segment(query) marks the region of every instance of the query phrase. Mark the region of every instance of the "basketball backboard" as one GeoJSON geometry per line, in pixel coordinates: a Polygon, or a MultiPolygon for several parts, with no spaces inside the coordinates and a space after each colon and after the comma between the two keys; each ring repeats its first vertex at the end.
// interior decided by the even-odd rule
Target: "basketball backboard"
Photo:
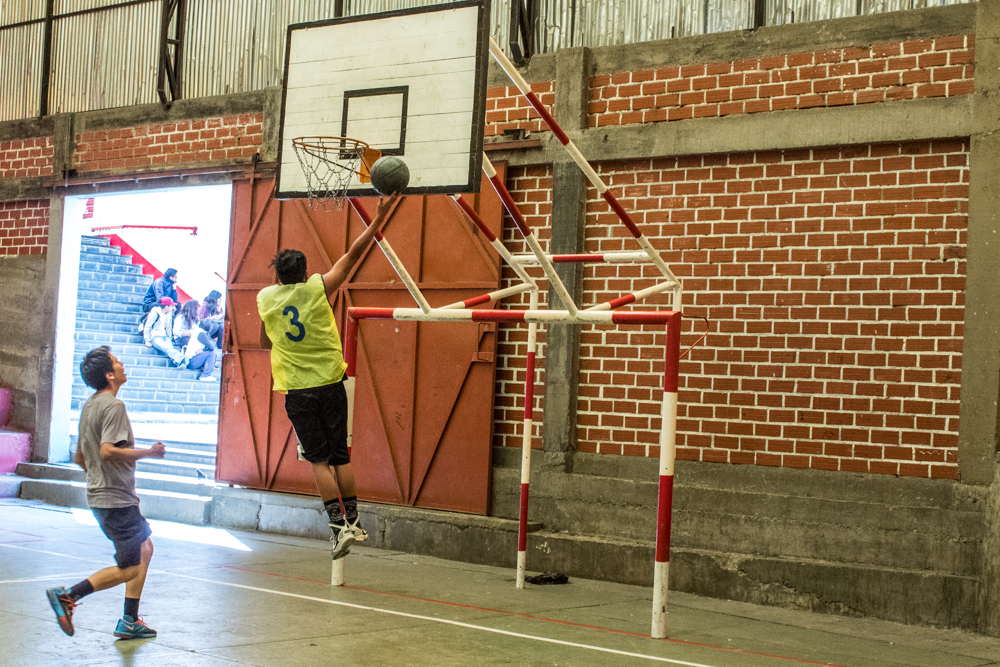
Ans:
{"type": "MultiPolygon", "coordinates": [[[[361,140],[386,155],[402,156],[411,172],[407,194],[479,192],[485,113],[486,72],[489,49],[489,0],[468,1],[291,25],[288,32],[279,142],[276,198],[308,197],[306,179],[292,146],[293,138],[311,136],[338,136],[361,140]]],[[[348,196],[371,196],[376,192],[356,175],[347,189],[348,196]]]]}

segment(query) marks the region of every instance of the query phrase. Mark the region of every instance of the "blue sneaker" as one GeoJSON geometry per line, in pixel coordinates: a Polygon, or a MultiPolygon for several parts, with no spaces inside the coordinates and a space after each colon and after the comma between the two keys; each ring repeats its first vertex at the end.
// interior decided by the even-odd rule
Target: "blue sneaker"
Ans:
{"type": "Polygon", "coordinates": [[[74,636],[74,629],[72,621],[73,608],[77,605],[70,597],[69,590],[64,587],[54,587],[46,590],[46,595],[51,606],[56,615],[59,626],[66,635],[74,636]]]}
{"type": "Polygon", "coordinates": [[[148,626],[140,619],[134,619],[130,616],[124,615],[122,619],[118,622],[114,635],[116,637],[129,640],[136,639],[148,639],[157,637],[157,632],[148,626]]]}

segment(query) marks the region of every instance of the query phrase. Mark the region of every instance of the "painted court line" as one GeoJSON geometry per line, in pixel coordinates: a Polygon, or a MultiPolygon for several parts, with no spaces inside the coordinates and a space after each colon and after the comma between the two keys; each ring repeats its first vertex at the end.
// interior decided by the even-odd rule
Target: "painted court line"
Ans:
{"type": "Polygon", "coordinates": [[[619,650],[509,631],[450,620],[338,601],[233,583],[175,573],[169,573],[175,576],[203,582],[283,596],[338,606],[438,623],[525,639],[618,655],[692,667],[718,667],[715,666],[619,650]]]}
{"type": "Polygon", "coordinates": [[[106,560],[101,560],[68,555],[61,553],[38,549],[32,549],[27,547],[23,547],[15,544],[4,543],[0,543],[0,547],[16,549],[57,556],[77,560],[94,563],[106,563],[106,560]]]}
{"type": "Polygon", "coordinates": [[[63,579],[67,579],[84,576],[88,576],[93,573],[90,571],[85,572],[79,572],[67,573],[22,579],[0,580],[0,584],[21,583],[26,583],[47,581],[63,579]]]}
{"type": "MultiPolygon", "coordinates": [[[[362,588],[344,585],[340,588],[379,595],[413,600],[499,614],[588,629],[598,630],[611,633],[649,639],[649,635],[578,623],[534,615],[495,609],[383,591],[362,588]]],[[[665,638],[660,641],[720,651],[787,661],[822,667],[844,667],[833,663],[818,662],[809,660],[765,653],[669,638],[665,638]]],[[[260,575],[299,581],[329,587],[330,583],[224,565],[222,568],[260,575]]]]}
{"type": "MultiPolygon", "coordinates": [[[[701,663],[696,663],[650,655],[630,652],[509,631],[450,620],[367,606],[233,583],[192,576],[164,570],[156,570],[149,573],[165,574],[220,585],[369,611],[450,625],[548,643],[690,667],[718,667],[701,663]]],[[[821,663],[787,657],[676,640],[666,640],[671,642],[704,648],[787,661],[791,661],[828,667],[841,667],[830,663],[821,663]]],[[[592,629],[605,630],[614,633],[645,637],[637,634],[555,620],[516,613],[445,602],[443,604],[511,615],[592,629]]],[[[97,563],[105,562],[50,551],[19,546],[14,544],[0,543],[0,547],[11,548],[97,563]]],[[[353,588],[358,591],[432,602],[439,601],[365,589],[353,588]]],[[[53,575],[34,579],[0,581],[0,584],[51,580],[69,575],[53,575]]],[[[282,578],[294,578],[228,566],[220,566],[229,569],[282,578]]],[[[304,582],[327,585],[323,582],[301,579],[295,579],[304,582]]]]}

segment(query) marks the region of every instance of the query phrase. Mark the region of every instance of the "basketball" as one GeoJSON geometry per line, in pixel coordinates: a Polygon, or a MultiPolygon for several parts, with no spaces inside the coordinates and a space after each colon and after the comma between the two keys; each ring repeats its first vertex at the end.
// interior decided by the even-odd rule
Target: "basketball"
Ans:
{"type": "Polygon", "coordinates": [[[406,164],[399,156],[385,156],[377,160],[371,168],[371,183],[373,187],[379,194],[387,196],[397,192],[402,193],[409,181],[409,170],[406,164]]]}

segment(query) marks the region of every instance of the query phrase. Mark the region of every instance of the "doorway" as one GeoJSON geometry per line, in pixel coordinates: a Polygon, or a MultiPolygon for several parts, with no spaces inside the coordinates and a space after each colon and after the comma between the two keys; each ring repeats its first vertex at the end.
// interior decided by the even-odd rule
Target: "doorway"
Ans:
{"type": "MultiPolygon", "coordinates": [[[[126,404],[138,447],[162,440],[175,455],[161,461],[146,459],[153,469],[146,472],[214,478],[214,459],[218,436],[218,408],[222,363],[216,363],[210,379],[199,379],[204,373],[172,362],[168,355],[148,345],[139,325],[144,313],[143,302],[151,284],[174,268],[177,306],[170,320],[188,300],[202,304],[207,296],[217,294],[218,313],[224,312],[232,198],[231,184],[93,196],[69,196],[65,201],[56,334],[55,375],[51,430],[50,463],[70,461],[75,450],[80,411],[92,391],[79,376],[79,364],[88,350],[105,344],[124,363],[128,380],[117,396],[126,404]]],[[[184,341],[171,336],[171,342],[182,354],[184,341]]]]}

